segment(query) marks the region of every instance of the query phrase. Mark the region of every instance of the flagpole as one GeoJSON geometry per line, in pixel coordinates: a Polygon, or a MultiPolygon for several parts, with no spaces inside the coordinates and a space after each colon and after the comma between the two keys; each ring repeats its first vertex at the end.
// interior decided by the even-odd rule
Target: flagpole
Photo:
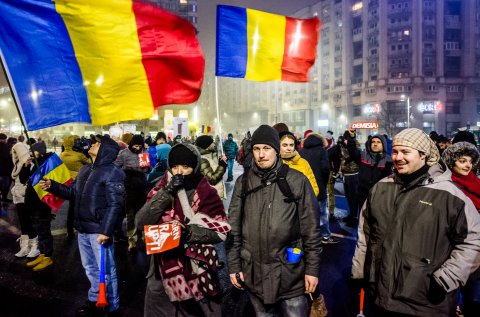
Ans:
{"type": "Polygon", "coordinates": [[[42,172],[41,172],[38,161],[34,154],[33,148],[31,142],[29,142],[30,139],[23,116],[23,114],[19,108],[16,96],[16,91],[13,90],[13,87],[10,81],[10,77],[7,71],[6,62],[4,62],[4,58],[3,53],[0,48],[0,63],[2,67],[3,72],[11,93],[12,99],[19,115],[20,120],[23,128],[23,132],[25,133],[27,141],[27,143],[29,146],[30,150],[33,155],[33,160],[36,167],[39,172],[41,178],[42,177],[43,178],[42,172]]]}
{"type": "Polygon", "coordinates": [[[220,142],[219,142],[222,155],[224,154],[223,147],[222,138],[221,140],[222,134],[222,133],[220,121],[219,107],[218,92],[218,78],[219,77],[215,76],[215,99],[217,118],[217,126],[219,134],[220,142]]]}

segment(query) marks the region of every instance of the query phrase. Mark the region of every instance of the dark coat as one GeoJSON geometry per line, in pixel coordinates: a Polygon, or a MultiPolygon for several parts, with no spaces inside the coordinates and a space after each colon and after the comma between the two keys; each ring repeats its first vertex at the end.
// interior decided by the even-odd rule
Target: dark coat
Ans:
{"type": "Polygon", "coordinates": [[[238,153],[238,146],[236,142],[231,139],[228,139],[228,140],[224,142],[223,147],[225,154],[226,155],[228,159],[235,159],[238,153]]]}
{"type": "Polygon", "coordinates": [[[304,142],[303,148],[298,151],[301,157],[308,161],[313,172],[319,189],[319,194],[317,198],[319,200],[323,200],[327,198],[326,186],[329,178],[329,171],[330,173],[328,155],[327,151],[324,147],[323,141],[319,135],[315,134],[310,134],[304,142]]]}
{"type": "Polygon", "coordinates": [[[67,186],[52,181],[52,185],[49,191],[55,195],[62,198],[75,201],[74,211],[75,213],[75,228],[81,233],[96,233],[111,236],[124,212],[125,174],[122,169],[113,163],[117,156],[120,149],[117,143],[108,137],[103,137],[101,145],[99,149],[97,157],[93,165],[88,164],[82,167],[74,182],[67,186]]]}
{"type": "Polygon", "coordinates": [[[318,276],[322,249],[318,215],[318,204],[308,180],[303,174],[290,168],[286,178],[294,195],[299,198],[297,202],[284,202],[284,196],[276,182],[248,195],[245,200],[243,216],[241,210],[242,178],[247,177],[247,190],[257,187],[262,183],[276,178],[276,173],[283,163],[279,158],[275,167],[268,172],[260,171],[255,163],[252,168],[237,179],[229,208],[230,223],[232,228],[233,245],[228,252],[228,261],[230,273],[243,272],[245,283],[249,291],[257,295],[266,304],[273,304],[283,299],[287,299],[302,295],[305,291],[304,275],[318,276]],[[285,250],[290,247],[298,247],[304,252],[300,262],[296,263],[287,263],[285,250]]]}
{"type": "Polygon", "coordinates": [[[435,164],[423,175],[405,186],[395,174],[383,179],[374,185],[362,210],[358,233],[358,240],[352,265],[352,278],[364,278],[368,285],[376,305],[387,310],[404,314],[427,317],[434,316],[446,317],[454,315],[457,300],[455,290],[466,282],[471,272],[479,266],[480,234],[480,217],[473,204],[451,181],[451,173],[443,164],[435,164]],[[437,303],[432,302],[430,295],[437,293],[432,283],[433,279],[447,293],[444,300],[437,303]]]}
{"type": "Polygon", "coordinates": [[[363,204],[367,197],[369,191],[378,181],[392,173],[393,163],[390,155],[387,154],[387,144],[383,135],[376,135],[371,138],[366,142],[366,149],[362,151],[357,147],[353,141],[349,141],[347,145],[348,151],[350,155],[359,166],[359,182],[357,199],[360,206],[363,204]],[[383,147],[383,153],[373,153],[370,151],[371,147],[371,139],[373,138],[377,138],[381,140],[383,147]]]}

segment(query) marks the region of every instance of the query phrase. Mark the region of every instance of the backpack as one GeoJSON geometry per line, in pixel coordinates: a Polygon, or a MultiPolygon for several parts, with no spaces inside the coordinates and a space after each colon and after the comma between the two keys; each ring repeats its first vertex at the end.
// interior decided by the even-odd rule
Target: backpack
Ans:
{"type": "Polygon", "coordinates": [[[243,165],[245,156],[244,153],[245,153],[244,150],[243,145],[239,150],[236,157],[236,161],[241,165],[243,165]]]}

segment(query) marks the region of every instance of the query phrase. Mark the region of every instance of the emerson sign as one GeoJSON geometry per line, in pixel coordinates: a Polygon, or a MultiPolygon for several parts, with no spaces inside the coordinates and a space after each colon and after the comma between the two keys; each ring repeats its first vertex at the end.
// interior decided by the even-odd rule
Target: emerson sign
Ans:
{"type": "Polygon", "coordinates": [[[376,121],[372,122],[355,122],[351,124],[351,129],[378,129],[378,122],[376,121]]]}

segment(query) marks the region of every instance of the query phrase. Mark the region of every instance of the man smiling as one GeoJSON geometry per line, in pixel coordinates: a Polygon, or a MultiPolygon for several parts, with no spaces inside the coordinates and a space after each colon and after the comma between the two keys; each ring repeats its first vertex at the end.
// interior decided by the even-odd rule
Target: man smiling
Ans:
{"type": "Polygon", "coordinates": [[[363,279],[375,305],[373,316],[455,316],[455,290],[466,282],[469,276],[480,264],[480,217],[472,203],[451,181],[451,173],[439,158],[439,153],[435,145],[424,132],[418,129],[405,129],[394,138],[392,158],[395,169],[394,174],[383,179],[372,188],[362,209],[358,234],[358,240],[352,265],[352,279],[363,279]]]}

